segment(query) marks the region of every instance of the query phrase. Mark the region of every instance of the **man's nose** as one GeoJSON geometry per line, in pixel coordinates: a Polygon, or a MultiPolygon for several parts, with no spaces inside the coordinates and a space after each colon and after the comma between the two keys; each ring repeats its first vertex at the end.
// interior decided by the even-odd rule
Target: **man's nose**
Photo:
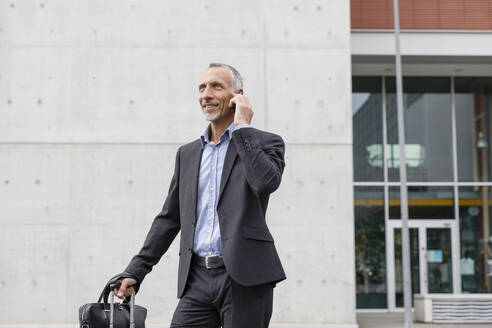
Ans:
{"type": "Polygon", "coordinates": [[[209,100],[213,98],[213,94],[207,88],[200,93],[199,98],[199,102],[201,103],[203,101],[209,100]]]}
{"type": "Polygon", "coordinates": [[[202,95],[203,98],[208,98],[212,97],[211,87],[210,89],[208,86],[203,90],[202,95]]]}

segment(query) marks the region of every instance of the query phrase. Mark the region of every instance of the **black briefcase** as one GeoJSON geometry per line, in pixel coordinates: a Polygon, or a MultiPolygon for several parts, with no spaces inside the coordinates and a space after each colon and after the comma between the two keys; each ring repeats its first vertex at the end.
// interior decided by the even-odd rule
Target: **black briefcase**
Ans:
{"type": "Polygon", "coordinates": [[[145,328],[145,321],[147,314],[146,308],[135,304],[135,294],[133,291],[129,303],[126,299],[121,303],[114,303],[114,296],[113,292],[114,288],[119,288],[118,284],[110,281],[105,287],[96,303],[90,303],[82,305],[79,309],[79,318],[80,328],[145,328]],[[110,298],[110,303],[108,303],[108,295],[110,298]]]}

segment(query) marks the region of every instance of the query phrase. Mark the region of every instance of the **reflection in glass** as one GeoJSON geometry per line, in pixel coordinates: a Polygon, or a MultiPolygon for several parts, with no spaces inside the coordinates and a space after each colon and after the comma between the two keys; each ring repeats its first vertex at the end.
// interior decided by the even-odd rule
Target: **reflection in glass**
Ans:
{"type": "MultiPolygon", "coordinates": [[[[394,228],[394,243],[395,265],[395,285],[396,307],[403,307],[403,278],[402,255],[402,243],[401,228],[394,228]]],[[[411,272],[412,294],[416,294],[420,293],[420,279],[419,252],[418,229],[414,228],[409,229],[410,235],[410,260],[411,272]]],[[[412,298],[412,305],[413,303],[413,296],[412,298]]]]}
{"type": "Polygon", "coordinates": [[[449,228],[427,228],[427,264],[428,286],[428,293],[452,293],[452,282],[451,236],[451,232],[449,228]]]}
{"type": "Polygon", "coordinates": [[[459,194],[460,227],[461,247],[461,258],[460,263],[461,267],[462,287],[463,292],[482,293],[492,293],[492,232],[491,228],[492,224],[491,219],[492,191],[490,186],[476,186],[474,187],[459,187],[459,194]]]}
{"type": "Polygon", "coordinates": [[[385,233],[384,210],[383,205],[384,199],[382,187],[355,187],[354,193],[355,199],[355,235],[356,261],[355,265],[356,269],[356,296],[357,308],[387,308],[386,273],[385,240],[385,233]]]}
{"type": "MultiPolygon", "coordinates": [[[[441,186],[408,186],[408,199],[409,219],[454,219],[454,204],[453,187],[441,186]]],[[[400,198],[400,187],[391,186],[389,189],[389,215],[390,219],[401,219],[400,198]]]]}
{"type": "MultiPolygon", "coordinates": [[[[444,77],[407,77],[403,78],[404,96],[406,145],[407,169],[408,181],[417,182],[440,181],[453,181],[452,167],[452,135],[450,78],[444,77]]],[[[399,169],[400,163],[398,143],[397,108],[396,109],[395,79],[387,76],[386,80],[387,94],[387,149],[388,175],[389,181],[399,181],[399,169]]]]}
{"type": "Polygon", "coordinates": [[[381,95],[382,81],[380,77],[353,77],[352,107],[353,119],[353,153],[354,181],[383,181],[382,125],[382,97],[381,95]]]}
{"type": "Polygon", "coordinates": [[[463,181],[492,181],[491,160],[492,157],[491,146],[492,137],[490,129],[492,121],[492,78],[464,78],[455,78],[455,97],[457,129],[458,180],[463,181]]]}

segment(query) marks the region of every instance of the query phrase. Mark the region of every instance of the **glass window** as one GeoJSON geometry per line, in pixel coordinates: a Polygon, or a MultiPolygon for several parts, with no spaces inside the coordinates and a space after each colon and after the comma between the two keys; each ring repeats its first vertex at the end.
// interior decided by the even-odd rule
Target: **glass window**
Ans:
{"type": "MultiPolygon", "coordinates": [[[[444,77],[404,77],[403,82],[404,94],[406,146],[405,144],[408,181],[414,182],[453,181],[452,144],[451,100],[450,87],[450,78],[444,77]]],[[[395,78],[389,76],[386,80],[387,96],[387,153],[388,175],[389,181],[399,181],[399,169],[400,161],[399,156],[398,133],[396,99],[395,88],[395,78]]]]}
{"type": "Polygon", "coordinates": [[[474,187],[459,187],[459,194],[460,227],[461,247],[461,255],[460,264],[461,268],[462,288],[463,292],[480,293],[492,293],[492,241],[491,237],[492,233],[491,207],[492,203],[492,187],[488,186],[476,186],[474,187]]]}
{"type": "Polygon", "coordinates": [[[382,123],[382,98],[381,94],[382,84],[382,79],[379,77],[353,77],[352,109],[353,115],[353,155],[354,181],[383,181],[382,123]]]}
{"type": "Polygon", "coordinates": [[[491,150],[492,135],[490,129],[492,121],[492,78],[455,78],[455,100],[457,132],[458,179],[461,181],[492,181],[491,162],[492,155],[491,150]]]}
{"type": "MultiPolygon", "coordinates": [[[[454,198],[453,187],[429,186],[408,186],[408,201],[409,219],[454,219],[454,198]]],[[[400,198],[400,187],[392,186],[389,189],[389,215],[390,219],[401,219],[400,198]]]]}
{"type": "Polygon", "coordinates": [[[355,234],[356,256],[356,296],[357,308],[361,309],[366,308],[387,308],[386,271],[385,240],[384,201],[383,187],[363,187],[355,187],[354,193],[355,201],[355,234]]]}

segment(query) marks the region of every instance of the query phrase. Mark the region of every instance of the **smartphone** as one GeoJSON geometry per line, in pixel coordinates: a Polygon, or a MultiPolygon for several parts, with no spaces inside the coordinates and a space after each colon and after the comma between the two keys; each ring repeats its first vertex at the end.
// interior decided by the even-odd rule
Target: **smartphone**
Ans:
{"type": "MultiPolygon", "coordinates": [[[[234,113],[236,109],[236,104],[233,104],[231,107],[231,109],[234,113]]],[[[236,94],[241,94],[242,96],[243,92],[241,91],[236,94]]]]}

